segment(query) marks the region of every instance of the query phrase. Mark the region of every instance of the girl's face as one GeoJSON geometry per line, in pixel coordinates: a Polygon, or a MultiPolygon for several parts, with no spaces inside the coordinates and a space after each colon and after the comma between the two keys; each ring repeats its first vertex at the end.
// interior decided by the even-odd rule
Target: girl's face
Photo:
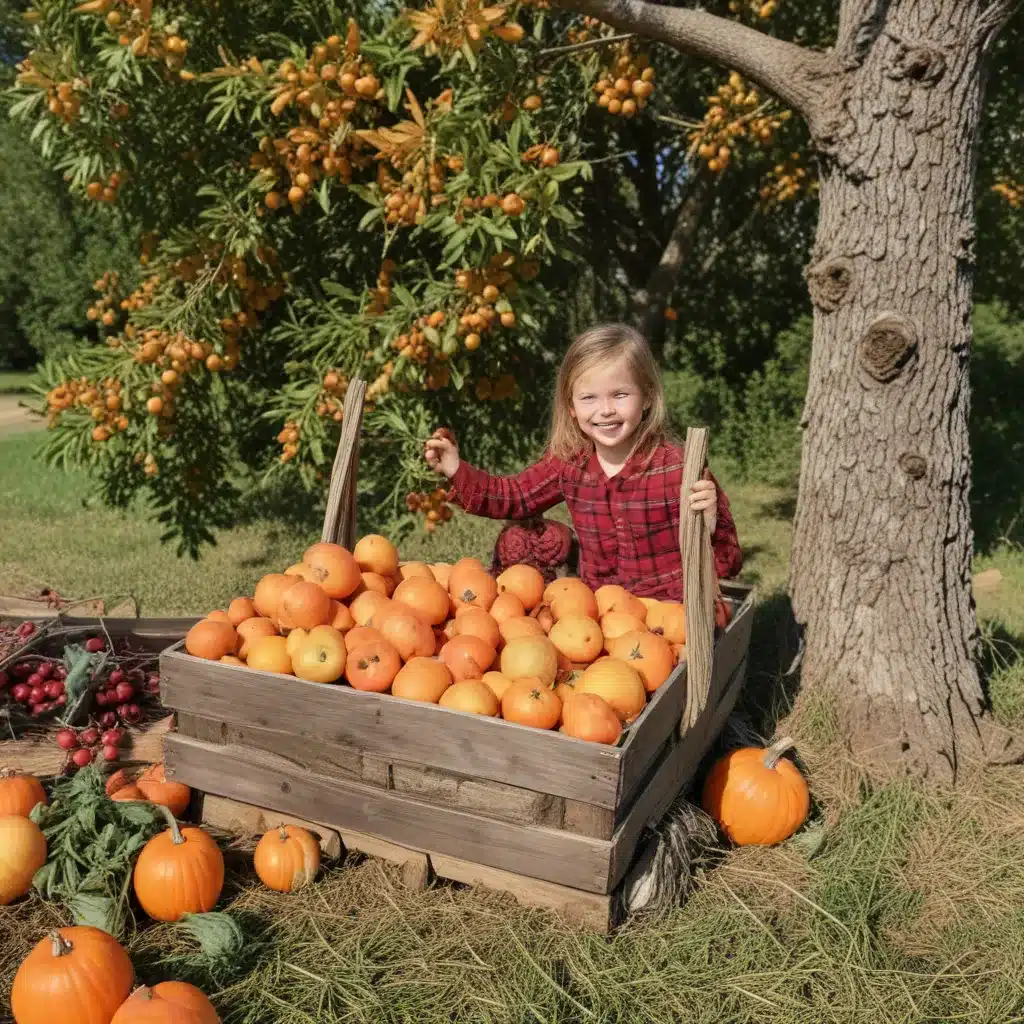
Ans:
{"type": "Polygon", "coordinates": [[[578,377],[572,389],[572,413],[584,435],[591,439],[599,451],[616,454],[631,447],[633,437],[644,415],[645,399],[640,387],[635,381],[625,360],[618,360],[612,363],[595,366],[578,377]]]}

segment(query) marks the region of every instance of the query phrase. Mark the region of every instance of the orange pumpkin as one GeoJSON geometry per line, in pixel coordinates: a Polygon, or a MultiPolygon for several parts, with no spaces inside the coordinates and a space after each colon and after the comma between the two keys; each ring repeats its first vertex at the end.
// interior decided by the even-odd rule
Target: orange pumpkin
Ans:
{"type": "Polygon", "coordinates": [[[455,681],[474,679],[480,680],[484,672],[490,668],[496,657],[496,650],[479,637],[468,633],[449,640],[442,648],[440,654],[441,659],[450,670],[455,681]]]}
{"type": "Polygon", "coordinates": [[[519,599],[526,611],[531,611],[540,604],[543,597],[545,587],[543,575],[533,566],[519,564],[508,567],[497,578],[498,589],[500,594],[510,594],[519,599]]]}
{"type": "Polygon", "coordinates": [[[230,622],[207,618],[193,625],[186,635],[185,642],[185,649],[192,656],[208,660],[218,660],[225,655],[235,654],[239,644],[239,637],[230,622]]]}
{"type": "Polygon", "coordinates": [[[397,549],[388,539],[380,535],[371,534],[363,537],[356,543],[353,554],[360,568],[365,572],[372,572],[382,576],[388,576],[398,571],[399,557],[397,549]]]}
{"type": "Polygon", "coordinates": [[[429,657],[415,657],[399,670],[391,686],[391,692],[394,697],[430,703],[437,703],[453,681],[452,673],[444,663],[429,657]]]}
{"type": "Polygon", "coordinates": [[[215,842],[206,832],[194,827],[179,828],[172,812],[164,810],[170,828],[147,841],[138,857],[133,876],[134,889],[142,909],[153,919],[167,922],[180,920],[185,913],[204,913],[213,909],[222,891],[225,871],[223,855],[215,842]]]}
{"type": "Polygon", "coordinates": [[[497,717],[499,710],[499,702],[491,689],[480,679],[457,681],[446,690],[439,700],[439,705],[449,709],[490,717],[497,717]]]}
{"type": "Polygon", "coordinates": [[[0,819],[0,906],[5,906],[28,892],[31,888],[34,874],[47,862],[47,843],[42,831],[30,818],[19,815],[10,815],[0,819]]]}
{"type": "Polygon", "coordinates": [[[560,619],[567,617],[584,617],[596,620],[601,616],[594,593],[582,582],[577,581],[577,585],[560,592],[550,603],[551,612],[556,622],[560,619]]]}
{"type": "Polygon", "coordinates": [[[92,926],[75,926],[55,930],[37,943],[18,968],[11,991],[11,1009],[16,1024],[109,1024],[130,993],[134,977],[133,966],[124,948],[108,933],[92,926]]]}
{"type": "Polygon", "coordinates": [[[392,607],[375,617],[375,627],[388,642],[398,651],[403,662],[415,657],[428,657],[434,653],[435,639],[432,628],[426,621],[404,606],[393,603],[392,607]]]}
{"type": "Polygon", "coordinates": [[[639,672],[648,693],[654,692],[669,678],[676,664],[674,651],[669,643],[662,637],[645,631],[635,631],[624,634],[609,643],[609,653],[614,657],[627,663],[639,672]]]}
{"type": "Polygon", "coordinates": [[[161,762],[149,766],[138,778],[136,785],[146,798],[152,802],[167,807],[177,818],[184,814],[191,799],[191,787],[181,783],[166,780],[165,767],[161,762]]]}
{"type": "Polygon", "coordinates": [[[501,696],[501,711],[503,719],[518,724],[543,729],[552,729],[558,724],[562,710],[561,702],[551,685],[545,685],[536,677],[524,677],[514,680],[501,696]]]}
{"type": "Polygon", "coordinates": [[[260,637],[277,636],[277,630],[274,624],[270,619],[259,616],[254,616],[239,623],[235,630],[241,643],[237,654],[243,659],[247,659],[252,643],[260,637]]]}
{"type": "Polygon", "coordinates": [[[271,889],[280,892],[291,892],[312,882],[320,866],[320,846],[316,839],[305,829],[295,825],[282,825],[264,833],[254,852],[254,868],[261,881],[271,889]]]}
{"type": "Polygon", "coordinates": [[[105,785],[105,791],[108,796],[111,796],[119,790],[133,784],[132,779],[124,769],[118,769],[107,778],[105,785]]]}
{"type": "Polygon", "coordinates": [[[360,568],[353,554],[341,545],[324,542],[310,546],[304,554],[303,561],[311,569],[313,578],[332,599],[343,600],[355,592],[362,582],[360,568]]]}
{"type": "Polygon", "coordinates": [[[799,770],[783,753],[795,744],[787,737],[767,748],[744,748],[728,752],[714,764],[706,779],[702,795],[702,807],[719,825],[728,838],[737,845],[773,845],[786,839],[796,831],[807,818],[810,802],[808,787],[799,770]]]}
{"type": "Polygon", "coordinates": [[[451,601],[447,591],[431,577],[410,576],[397,586],[393,595],[393,600],[409,608],[416,614],[433,626],[439,625],[447,619],[450,611],[451,601]]]}
{"type": "Polygon", "coordinates": [[[612,657],[602,657],[586,669],[577,687],[580,693],[593,693],[603,698],[612,708],[622,722],[629,723],[639,716],[646,704],[646,691],[640,674],[629,664],[612,657]]]}
{"type": "Polygon", "coordinates": [[[209,999],[195,986],[181,981],[167,981],[152,987],[140,987],[124,1002],[112,1020],[110,1024],[220,1024],[220,1019],[209,999]]]}
{"type": "Polygon", "coordinates": [[[402,663],[398,650],[386,638],[381,640],[368,642],[352,649],[346,661],[345,677],[353,688],[365,691],[382,693],[388,690],[401,667],[402,663]]]}
{"type": "Polygon", "coordinates": [[[18,773],[13,770],[7,770],[0,778],[0,817],[15,815],[28,816],[37,803],[48,804],[47,797],[40,780],[31,775],[18,773]]]}
{"type": "Polygon", "coordinates": [[[459,560],[449,569],[447,586],[451,595],[465,588],[465,580],[467,576],[471,579],[476,574],[486,571],[482,563],[476,558],[467,557],[459,560]]]}
{"type": "Polygon", "coordinates": [[[115,792],[109,795],[110,799],[116,801],[146,801],[145,793],[135,784],[131,783],[118,788],[115,792]]]}
{"type": "Polygon", "coordinates": [[[271,636],[257,636],[249,642],[246,661],[249,668],[260,671],[289,675],[293,674],[287,638],[277,635],[271,636]]]}
{"type": "Polygon", "coordinates": [[[618,716],[612,708],[603,698],[593,693],[572,693],[566,697],[563,708],[562,719],[563,723],[562,730],[566,735],[585,741],[613,745],[617,743],[622,732],[622,726],[618,716]]]}

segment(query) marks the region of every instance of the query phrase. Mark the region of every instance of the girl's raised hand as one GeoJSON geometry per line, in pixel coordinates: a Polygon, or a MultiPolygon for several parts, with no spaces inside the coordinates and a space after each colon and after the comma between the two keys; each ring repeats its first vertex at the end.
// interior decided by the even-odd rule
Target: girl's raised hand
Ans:
{"type": "Polygon", "coordinates": [[[702,478],[693,485],[690,497],[690,509],[695,512],[703,512],[709,534],[713,534],[717,523],[717,488],[710,476],[710,472],[705,470],[702,478]]]}
{"type": "Polygon", "coordinates": [[[446,478],[451,479],[457,471],[460,463],[460,457],[453,433],[447,428],[440,428],[434,432],[425,444],[424,454],[427,464],[433,469],[443,474],[446,478]]]}

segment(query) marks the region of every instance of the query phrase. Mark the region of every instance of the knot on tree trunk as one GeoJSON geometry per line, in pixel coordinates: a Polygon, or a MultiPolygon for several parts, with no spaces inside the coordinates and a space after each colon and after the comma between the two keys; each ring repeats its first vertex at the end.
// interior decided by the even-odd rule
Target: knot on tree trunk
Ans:
{"type": "Polygon", "coordinates": [[[899,466],[907,476],[916,481],[921,479],[926,475],[928,466],[927,459],[918,454],[907,452],[900,456],[899,460],[899,466]]]}
{"type": "Polygon", "coordinates": [[[854,277],[854,263],[844,256],[836,256],[808,266],[805,270],[805,276],[812,301],[816,307],[825,312],[833,312],[850,296],[854,277]]]}
{"type": "Polygon", "coordinates": [[[893,61],[886,73],[889,78],[895,80],[908,80],[930,88],[941,79],[947,69],[945,54],[936,46],[925,44],[915,45],[899,39],[899,44],[893,61]]]}
{"type": "Polygon", "coordinates": [[[884,384],[891,383],[905,371],[910,373],[916,364],[918,345],[916,330],[910,320],[898,313],[888,312],[879,316],[870,326],[861,342],[859,355],[861,367],[872,380],[884,384]]]}

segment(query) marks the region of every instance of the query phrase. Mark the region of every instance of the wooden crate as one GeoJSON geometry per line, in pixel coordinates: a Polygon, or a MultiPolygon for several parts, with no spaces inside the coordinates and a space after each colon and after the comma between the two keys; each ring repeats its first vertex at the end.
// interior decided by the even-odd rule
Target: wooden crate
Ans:
{"type": "MultiPolygon", "coordinates": [[[[37,653],[58,656],[67,642],[79,642],[89,636],[106,634],[113,640],[127,639],[135,646],[153,653],[155,662],[161,651],[184,636],[197,618],[97,618],[61,615],[40,621],[40,628],[25,646],[7,661],[11,663],[29,654],[37,653]]],[[[0,741],[0,769],[12,769],[46,778],[60,773],[66,756],[53,742],[53,733],[56,727],[52,719],[40,719],[18,738],[6,737],[0,741]]],[[[164,737],[170,729],[172,714],[129,729],[132,740],[131,748],[125,750],[119,765],[123,766],[162,760],[164,737]]]]}
{"type": "MultiPolygon", "coordinates": [[[[230,803],[243,820],[266,822],[279,815],[321,824],[340,833],[367,837],[400,853],[391,858],[427,857],[439,875],[511,889],[519,895],[546,887],[535,903],[585,906],[587,919],[611,922],[612,895],[631,865],[645,831],[659,820],[694,773],[734,705],[745,676],[754,602],[751,587],[725,584],[722,589],[735,614],[715,647],[707,704],[691,726],[680,729],[689,690],[685,663],[659,689],[616,747],[583,742],[561,734],[337,685],[325,685],[190,657],[179,642],[160,655],[162,699],[178,713],[178,732],[165,738],[167,774],[230,803]]],[[[322,537],[353,545],[355,465],[362,392],[350,387],[322,537]]],[[[223,813],[206,819],[223,826],[223,813]]]]}

